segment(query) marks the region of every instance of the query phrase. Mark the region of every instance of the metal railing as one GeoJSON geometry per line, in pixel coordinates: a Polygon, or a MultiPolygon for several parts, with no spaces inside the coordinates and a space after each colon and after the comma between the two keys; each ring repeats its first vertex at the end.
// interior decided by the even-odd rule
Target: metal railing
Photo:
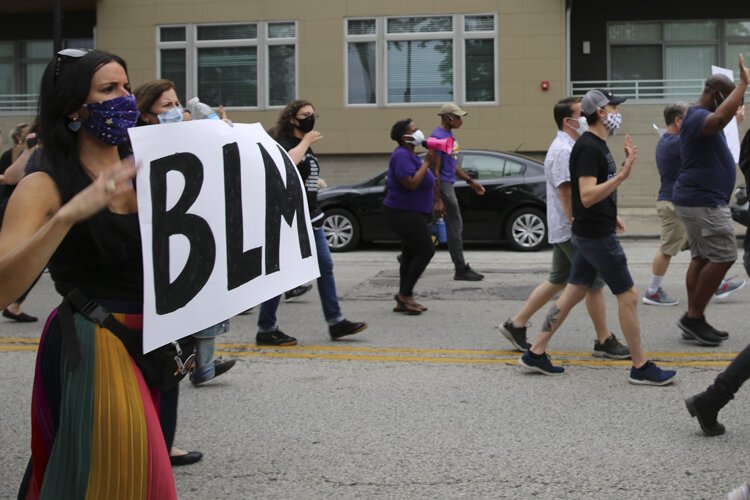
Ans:
{"type": "Polygon", "coordinates": [[[36,113],[37,110],[38,94],[0,94],[0,112],[5,114],[14,113],[21,113],[25,114],[32,113],[36,113]]]}
{"type": "Polygon", "coordinates": [[[570,95],[581,96],[592,89],[605,88],[612,90],[616,95],[641,100],[670,100],[683,99],[687,100],[694,99],[702,93],[705,80],[701,79],[685,79],[683,80],[594,80],[570,82],[570,95]]]}

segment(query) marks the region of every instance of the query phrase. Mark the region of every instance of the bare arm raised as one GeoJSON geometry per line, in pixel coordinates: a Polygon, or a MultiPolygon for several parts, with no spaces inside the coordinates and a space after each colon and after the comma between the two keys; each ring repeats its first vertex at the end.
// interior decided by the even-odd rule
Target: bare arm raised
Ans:
{"type": "Polygon", "coordinates": [[[739,74],[740,80],[738,84],[712,113],[706,117],[702,131],[703,135],[707,136],[715,134],[723,130],[726,126],[736,114],[742,104],[744,95],[750,83],[750,69],[746,67],[743,54],[739,54],[739,74]]]}

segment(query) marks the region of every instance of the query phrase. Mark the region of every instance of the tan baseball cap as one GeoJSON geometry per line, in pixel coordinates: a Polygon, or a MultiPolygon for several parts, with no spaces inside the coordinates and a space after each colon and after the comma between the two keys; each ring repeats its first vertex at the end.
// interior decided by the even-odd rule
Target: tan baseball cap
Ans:
{"type": "Polygon", "coordinates": [[[450,102],[442,105],[438,114],[442,116],[442,115],[451,114],[458,116],[465,116],[469,113],[460,108],[458,105],[452,102],[450,102]]]}

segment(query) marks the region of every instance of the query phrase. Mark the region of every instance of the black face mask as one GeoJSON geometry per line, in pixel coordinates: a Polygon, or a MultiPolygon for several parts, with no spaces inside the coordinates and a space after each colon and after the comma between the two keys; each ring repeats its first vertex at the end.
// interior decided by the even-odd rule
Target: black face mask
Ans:
{"type": "Polygon", "coordinates": [[[297,128],[301,131],[305,133],[309,132],[314,129],[315,121],[315,115],[311,115],[301,120],[298,120],[297,128]]]}

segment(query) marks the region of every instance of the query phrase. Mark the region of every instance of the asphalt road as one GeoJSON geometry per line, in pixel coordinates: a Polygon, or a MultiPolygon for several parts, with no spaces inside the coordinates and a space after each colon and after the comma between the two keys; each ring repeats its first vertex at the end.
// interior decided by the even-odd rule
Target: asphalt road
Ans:
{"type": "MultiPolygon", "coordinates": [[[[686,299],[683,282],[689,259],[687,253],[674,258],[664,286],[682,305],[669,308],[639,307],[645,347],[653,358],[678,369],[679,379],[672,387],[643,387],[627,384],[628,362],[607,362],[591,356],[594,335],[583,304],[572,313],[550,346],[551,355],[569,369],[564,376],[552,378],[522,372],[508,343],[494,327],[518,309],[532,288],[546,277],[551,252],[524,254],[493,248],[468,249],[467,261],[487,278],[480,283],[454,282],[448,251],[440,250],[417,287],[420,299],[430,310],[421,316],[411,317],[391,312],[397,284],[396,246],[383,246],[335,256],[338,291],[347,318],[369,322],[370,329],[349,341],[330,342],[315,291],[281,307],[279,317],[283,331],[300,339],[300,346],[278,349],[254,347],[256,312],[233,319],[231,331],[219,341],[222,354],[241,358],[234,370],[200,388],[182,384],[177,446],[203,451],[206,457],[196,465],[174,469],[179,498],[287,499],[422,498],[692,499],[721,497],[750,477],[748,453],[750,398],[745,390],[720,414],[729,431],[723,437],[705,438],[686,411],[682,399],[706,387],[726,363],[750,341],[746,329],[750,287],[708,307],[708,319],[731,334],[720,348],[703,348],[682,341],[675,325],[686,299]]],[[[36,343],[42,324],[20,325],[1,319],[0,324],[0,385],[4,401],[0,408],[0,498],[14,498],[29,452],[29,406],[36,343]]],[[[634,280],[641,291],[647,283],[656,240],[624,240],[634,280]]],[[[24,310],[42,316],[59,301],[46,274],[30,296],[24,310]]],[[[621,337],[614,298],[608,293],[609,324],[621,337]]],[[[542,323],[542,311],[533,318],[532,333],[542,323]]],[[[745,276],[740,263],[729,274],[745,276]]]]}

